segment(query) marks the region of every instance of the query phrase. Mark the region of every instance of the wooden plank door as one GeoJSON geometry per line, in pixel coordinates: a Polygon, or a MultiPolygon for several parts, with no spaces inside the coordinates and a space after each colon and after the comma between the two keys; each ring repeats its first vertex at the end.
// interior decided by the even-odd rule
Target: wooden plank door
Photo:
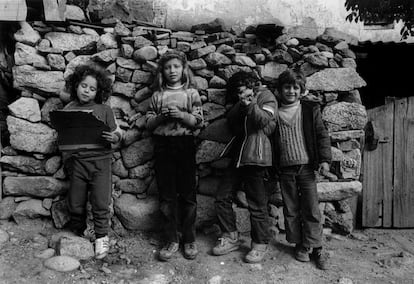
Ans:
{"type": "Polygon", "coordinates": [[[393,132],[394,102],[383,106],[368,110],[368,119],[372,124],[375,132],[378,136],[379,140],[378,146],[375,150],[369,151],[365,148],[363,152],[363,194],[362,225],[365,227],[392,227],[392,210],[393,176],[393,132]]]}
{"type": "Polygon", "coordinates": [[[395,131],[394,136],[395,139],[394,144],[394,181],[393,204],[393,226],[399,228],[410,227],[414,227],[414,97],[409,97],[395,102],[395,108],[394,127],[395,131]]]}

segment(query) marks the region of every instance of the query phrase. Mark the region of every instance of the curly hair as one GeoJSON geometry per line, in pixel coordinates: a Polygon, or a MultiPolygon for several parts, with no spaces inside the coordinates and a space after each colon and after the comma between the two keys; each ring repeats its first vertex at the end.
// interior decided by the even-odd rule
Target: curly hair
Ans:
{"type": "Polygon", "coordinates": [[[104,102],[108,99],[111,94],[112,88],[112,82],[108,75],[107,71],[101,67],[95,64],[89,64],[87,65],[81,65],[77,66],[72,74],[67,78],[66,83],[66,88],[69,92],[72,100],[78,100],[77,93],[77,89],[80,83],[88,76],[94,77],[97,82],[97,92],[94,101],[99,104],[104,102]]]}
{"type": "Polygon", "coordinates": [[[304,92],[306,88],[306,78],[304,74],[300,70],[294,69],[288,69],[279,75],[278,80],[278,85],[277,89],[280,93],[284,84],[298,84],[301,90],[301,93],[305,93],[304,92]]]}
{"type": "Polygon", "coordinates": [[[163,69],[165,64],[169,61],[173,59],[178,59],[182,63],[183,67],[182,77],[181,80],[184,85],[184,90],[190,87],[192,83],[193,77],[187,61],[186,55],[182,52],[174,50],[169,50],[161,56],[158,62],[158,70],[156,79],[153,86],[154,90],[164,90],[167,84],[166,80],[164,77],[163,69]]]}
{"type": "Polygon", "coordinates": [[[259,79],[252,73],[244,71],[239,71],[231,76],[228,81],[227,88],[226,104],[227,103],[234,103],[238,101],[237,89],[240,87],[244,86],[249,89],[254,89],[257,85],[259,83],[259,79]]]}

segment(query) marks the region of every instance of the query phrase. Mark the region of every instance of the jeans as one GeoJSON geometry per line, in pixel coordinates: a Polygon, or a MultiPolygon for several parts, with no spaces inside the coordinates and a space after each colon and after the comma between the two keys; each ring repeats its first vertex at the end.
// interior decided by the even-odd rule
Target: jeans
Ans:
{"type": "Polygon", "coordinates": [[[265,244],[269,243],[271,236],[269,229],[269,218],[267,206],[268,199],[264,183],[265,169],[264,167],[254,166],[243,166],[235,170],[231,171],[224,176],[216,195],[215,206],[220,228],[225,233],[233,232],[237,231],[235,214],[232,207],[232,203],[234,194],[235,186],[240,181],[244,183],[244,188],[250,214],[251,230],[251,238],[254,243],[261,244],[265,244]],[[237,175],[236,179],[233,175],[237,175]]]}
{"type": "Polygon", "coordinates": [[[286,234],[287,241],[297,244],[301,244],[306,247],[321,247],[322,239],[322,232],[321,215],[318,204],[318,197],[314,171],[311,165],[300,165],[287,167],[281,169],[280,182],[284,205],[284,211],[286,234]]]}
{"type": "Polygon", "coordinates": [[[181,224],[183,240],[186,243],[195,242],[196,232],[195,226],[197,205],[195,183],[196,166],[195,159],[195,145],[193,136],[154,136],[155,168],[155,172],[159,194],[160,211],[163,221],[163,226],[165,237],[167,242],[178,242],[178,235],[179,227],[181,224]]]}

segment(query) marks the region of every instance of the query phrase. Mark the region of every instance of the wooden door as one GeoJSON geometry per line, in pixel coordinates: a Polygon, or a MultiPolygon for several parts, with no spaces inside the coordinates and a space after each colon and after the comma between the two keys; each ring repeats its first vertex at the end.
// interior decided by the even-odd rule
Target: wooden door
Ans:
{"type": "Polygon", "coordinates": [[[414,97],[411,97],[391,102],[383,106],[368,110],[368,118],[371,122],[379,140],[378,146],[375,150],[369,151],[365,148],[363,154],[363,213],[362,224],[366,227],[390,227],[401,228],[414,227],[414,97]]]}

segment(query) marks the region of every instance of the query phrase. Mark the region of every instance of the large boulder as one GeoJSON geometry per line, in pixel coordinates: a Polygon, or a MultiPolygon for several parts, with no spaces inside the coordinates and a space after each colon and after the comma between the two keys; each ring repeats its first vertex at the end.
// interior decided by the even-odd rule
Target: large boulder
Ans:
{"type": "Polygon", "coordinates": [[[367,122],[367,113],[365,107],[362,105],[357,103],[339,102],[325,107],[322,113],[322,118],[329,131],[331,132],[347,130],[351,130],[364,129],[367,122]]]}
{"type": "Polygon", "coordinates": [[[12,68],[13,74],[13,87],[20,89],[25,89],[25,88],[43,93],[59,94],[65,85],[65,81],[63,76],[63,72],[59,71],[41,71],[34,68],[28,65],[24,65],[20,66],[15,66],[12,68]]]}
{"type": "Polygon", "coordinates": [[[327,68],[313,74],[307,78],[306,88],[311,91],[336,92],[340,91],[343,92],[349,91],[366,86],[366,82],[359,76],[355,69],[351,68],[327,68]]]}
{"type": "Polygon", "coordinates": [[[317,183],[317,189],[319,200],[320,202],[337,201],[343,200],[359,194],[362,192],[362,186],[361,182],[357,181],[350,181],[348,182],[321,182],[317,183]]]}
{"type": "Polygon", "coordinates": [[[41,119],[41,114],[39,104],[37,100],[32,98],[22,97],[21,97],[8,106],[10,113],[15,116],[32,122],[39,122],[41,119]]]}
{"type": "Polygon", "coordinates": [[[48,64],[46,58],[39,54],[38,55],[37,49],[31,46],[18,42],[17,42],[15,47],[15,51],[14,56],[16,66],[17,65],[31,65],[35,64],[46,65],[48,64]]]}
{"type": "Polygon", "coordinates": [[[35,30],[26,22],[20,22],[21,29],[17,31],[14,35],[14,39],[18,42],[20,42],[33,46],[39,41],[41,40],[41,37],[39,33],[35,30]]]}
{"type": "Polygon", "coordinates": [[[119,198],[115,200],[114,205],[115,214],[119,219],[125,228],[132,230],[140,230],[144,231],[156,229],[160,229],[159,222],[158,208],[159,206],[158,202],[158,198],[150,196],[145,199],[137,199],[134,195],[128,194],[122,194],[119,198]]]}
{"type": "Polygon", "coordinates": [[[100,37],[88,34],[77,34],[61,32],[50,32],[45,34],[44,38],[50,41],[53,48],[57,48],[66,51],[90,50],[92,51],[100,37]]]}
{"type": "Polygon", "coordinates": [[[128,147],[121,150],[122,157],[124,164],[126,168],[132,168],[143,164],[148,161],[153,157],[153,153],[154,147],[151,138],[146,138],[141,140],[140,140],[133,143],[128,147]]]}
{"type": "Polygon", "coordinates": [[[56,149],[57,133],[55,130],[44,124],[38,123],[32,123],[22,119],[16,118],[12,116],[8,116],[7,121],[8,129],[10,133],[10,140],[11,146],[15,149],[24,151],[29,152],[36,152],[46,154],[53,153],[56,149]]]}
{"type": "Polygon", "coordinates": [[[4,185],[3,191],[5,195],[20,196],[29,196],[43,198],[49,197],[53,197],[64,194],[67,190],[69,186],[68,182],[64,182],[48,176],[28,176],[26,177],[5,177],[3,187],[4,185]]]}
{"type": "Polygon", "coordinates": [[[15,156],[2,156],[0,159],[0,163],[9,166],[18,170],[24,173],[41,175],[45,175],[46,173],[45,167],[45,163],[43,160],[39,160],[32,157],[26,156],[19,155],[15,156]]]}
{"type": "Polygon", "coordinates": [[[56,250],[58,255],[69,256],[79,260],[86,260],[92,258],[94,255],[94,249],[92,243],[88,240],[84,238],[76,236],[66,236],[68,237],[63,237],[58,241],[56,250]]]}
{"type": "Polygon", "coordinates": [[[19,203],[12,215],[13,219],[19,224],[24,223],[29,219],[33,219],[43,217],[49,217],[50,215],[50,211],[45,209],[42,205],[42,201],[37,199],[30,199],[26,201],[24,201],[19,203]]]}
{"type": "Polygon", "coordinates": [[[213,141],[205,140],[203,140],[197,148],[196,157],[196,164],[211,162],[218,159],[220,155],[223,151],[226,145],[226,144],[213,141]]]}

